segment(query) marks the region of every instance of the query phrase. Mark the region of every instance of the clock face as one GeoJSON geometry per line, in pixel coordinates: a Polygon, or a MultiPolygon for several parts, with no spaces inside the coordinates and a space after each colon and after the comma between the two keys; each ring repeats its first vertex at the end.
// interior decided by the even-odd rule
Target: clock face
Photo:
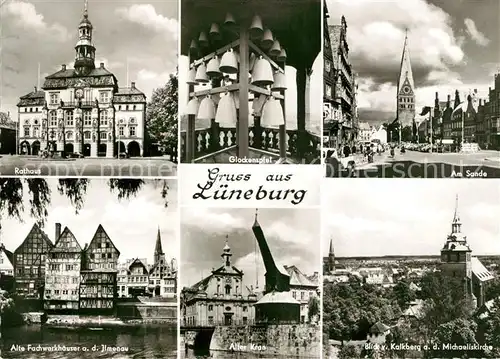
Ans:
{"type": "Polygon", "coordinates": [[[79,99],[83,98],[83,89],[77,89],[75,92],[75,97],[79,99]]]}
{"type": "Polygon", "coordinates": [[[406,86],[403,88],[404,93],[407,94],[410,92],[410,87],[406,86]]]}

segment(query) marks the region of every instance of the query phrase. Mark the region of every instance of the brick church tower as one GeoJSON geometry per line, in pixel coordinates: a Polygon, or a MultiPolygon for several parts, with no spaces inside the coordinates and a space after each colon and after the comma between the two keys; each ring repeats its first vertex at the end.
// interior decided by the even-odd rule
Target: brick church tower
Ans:
{"type": "Polygon", "coordinates": [[[401,125],[400,129],[407,126],[411,126],[415,117],[415,88],[411,65],[408,40],[408,36],[406,32],[400,68],[400,72],[397,85],[397,122],[401,125]]]}
{"type": "Polygon", "coordinates": [[[463,280],[463,284],[464,294],[467,296],[472,296],[472,259],[471,255],[472,251],[467,242],[467,237],[462,232],[461,226],[462,226],[458,212],[458,194],[457,196],[454,217],[451,226],[451,232],[448,236],[446,241],[441,251],[441,272],[449,277],[463,280]]]}

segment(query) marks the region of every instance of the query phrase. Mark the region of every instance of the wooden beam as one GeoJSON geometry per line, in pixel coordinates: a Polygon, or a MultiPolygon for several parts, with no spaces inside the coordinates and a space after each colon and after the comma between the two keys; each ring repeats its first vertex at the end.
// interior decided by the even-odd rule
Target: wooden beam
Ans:
{"type": "MultiPolygon", "coordinates": [[[[287,155],[287,146],[288,142],[287,138],[286,121],[286,116],[285,95],[285,91],[281,89],[280,93],[281,97],[280,101],[280,105],[282,109],[283,113],[284,120],[284,124],[279,126],[279,146],[280,158],[285,159],[286,159],[287,155]]],[[[285,68],[285,63],[283,63],[283,68],[285,68]]]]}
{"type": "Polygon", "coordinates": [[[211,53],[201,58],[194,61],[190,64],[190,68],[196,67],[202,63],[206,62],[210,60],[216,56],[223,54],[229,50],[230,49],[234,49],[238,47],[239,45],[239,40],[235,40],[235,41],[211,53]]]}
{"type": "Polygon", "coordinates": [[[284,99],[284,95],[281,93],[280,93],[263,88],[262,88],[258,86],[249,84],[249,91],[264,95],[269,96],[273,95],[276,99],[280,99],[278,100],[284,99]]]}
{"type": "Polygon", "coordinates": [[[259,55],[263,57],[264,59],[268,60],[271,65],[274,69],[284,73],[284,68],[282,68],[274,61],[264,52],[256,45],[250,40],[249,41],[249,47],[259,55]]]}
{"type": "MultiPolygon", "coordinates": [[[[190,97],[196,96],[197,97],[202,97],[208,95],[223,93],[227,91],[231,92],[238,91],[240,88],[239,84],[232,84],[228,86],[224,86],[205,90],[202,90],[190,93],[190,97]]],[[[280,100],[285,98],[282,94],[263,88],[253,85],[249,84],[248,87],[249,91],[252,92],[269,96],[273,95],[275,98],[280,100]]]]}
{"type": "Polygon", "coordinates": [[[249,83],[248,79],[249,67],[249,49],[248,45],[249,41],[249,36],[246,27],[242,26],[240,30],[240,61],[238,81],[239,81],[239,114],[237,130],[237,147],[238,145],[237,156],[240,158],[249,157],[249,83]]]}
{"type": "Polygon", "coordinates": [[[239,89],[239,85],[237,84],[232,84],[228,86],[223,86],[215,88],[197,91],[195,92],[190,92],[190,97],[196,96],[197,97],[216,94],[223,93],[227,91],[231,92],[240,90],[239,89]]]}

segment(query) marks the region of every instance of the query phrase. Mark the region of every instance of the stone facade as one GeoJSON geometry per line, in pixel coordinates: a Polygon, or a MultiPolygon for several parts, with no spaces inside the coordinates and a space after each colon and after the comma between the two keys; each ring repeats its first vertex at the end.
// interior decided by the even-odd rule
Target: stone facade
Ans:
{"type": "Polygon", "coordinates": [[[68,69],[64,64],[59,71],[46,77],[41,90],[36,88],[33,92],[21,97],[18,104],[19,120],[19,154],[39,155],[40,151],[74,153],[92,157],[113,157],[123,153],[133,156],[143,156],[146,108],[146,96],[131,82],[130,87],[120,88],[116,77],[104,67],[104,62],[96,69],[95,64],[95,49],[92,43],[92,35],[93,27],[88,18],[86,9],[79,26],[79,36],[76,48],[75,69],[68,69]]]}
{"type": "Polygon", "coordinates": [[[321,354],[321,331],[319,325],[314,325],[300,324],[298,325],[279,325],[257,326],[246,326],[216,327],[210,344],[210,350],[216,350],[249,352],[262,355],[262,357],[279,355],[285,357],[297,357],[320,358],[321,354]]]}
{"type": "Polygon", "coordinates": [[[182,325],[191,326],[203,326],[232,325],[252,323],[255,317],[255,310],[254,305],[257,301],[257,295],[244,285],[243,280],[243,272],[232,265],[230,259],[232,255],[229,245],[226,243],[221,256],[223,259],[223,265],[217,269],[213,270],[210,275],[189,288],[183,288],[181,311],[183,317],[182,325]]]}

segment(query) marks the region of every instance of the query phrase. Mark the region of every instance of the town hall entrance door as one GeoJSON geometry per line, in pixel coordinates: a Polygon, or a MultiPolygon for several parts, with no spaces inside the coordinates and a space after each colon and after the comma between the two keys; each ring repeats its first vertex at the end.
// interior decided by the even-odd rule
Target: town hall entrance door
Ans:
{"type": "Polygon", "coordinates": [[[224,316],[224,325],[232,325],[232,315],[234,314],[230,313],[225,313],[224,316]]]}

